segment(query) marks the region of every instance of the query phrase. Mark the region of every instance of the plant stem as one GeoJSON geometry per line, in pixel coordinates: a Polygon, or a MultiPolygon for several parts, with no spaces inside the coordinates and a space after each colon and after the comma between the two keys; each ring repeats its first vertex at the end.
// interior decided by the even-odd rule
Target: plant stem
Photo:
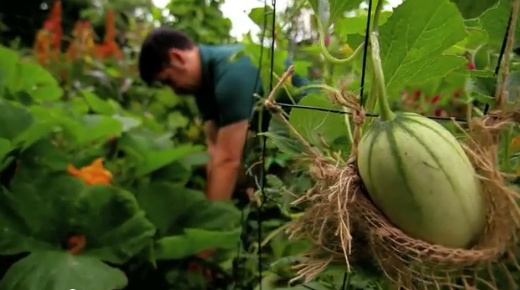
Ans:
{"type": "Polygon", "coordinates": [[[317,19],[317,23],[319,32],[319,41],[322,54],[327,61],[334,64],[345,64],[350,62],[357,58],[361,53],[363,50],[364,45],[363,43],[358,46],[353,53],[349,57],[344,59],[340,59],[336,58],[330,54],[325,43],[325,37],[326,33],[325,29],[323,25],[319,19],[317,19]]]}
{"type": "Polygon", "coordinates": [[[504,52],[504,56],[500,68],[500,75],[496,89],[495,96],[496,101],[495,106],[498,109],[503,109],[504,103],[508,101],[505,99],[506,95],[507,85],[507,80],[509,73],[509,64],[513,47],[516,25],[518,17],[519,4],[520,0],[515,0],[512,2],[511,19],[509,25],[509,29],[507,37],[506,46],[504,52]]]}
{"type": "Polygon", "coordinates": [[[370,33],[370,42],[372,55],[373,71],[374,69],[375,82],[372,84],[373,90],[377,90],[378,96],[378,103],[380,107],[380,119],[384,121],[389,121],[395,118],[395,115],[390,108],[386,92],[385,81],[382,66],[380,55],[380,50],[378,38],[379,17],[382,9],[384,0],[379,0],[376,7],[372,29],[370,33]]]}

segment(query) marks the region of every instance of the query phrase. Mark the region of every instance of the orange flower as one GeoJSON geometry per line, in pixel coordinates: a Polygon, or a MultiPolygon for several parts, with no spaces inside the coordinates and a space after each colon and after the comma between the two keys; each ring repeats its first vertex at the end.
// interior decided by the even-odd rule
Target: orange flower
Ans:
{"type": "Polygon", "coordinates": [[[104,185],[110,185],[113,176],[111,172],[107,170],[103,167],[103,158],[99,158],[95,160],[89,165],[78,169],[72,165],[68,165],[67,168],[68,173],[83,180],[83,181],[89,185],[95,185],[99,184],[104,185]]]}
{"type": "MultiPolygon", "coordinates": [[[[50,51],[51,37],[50,33],[48,29],[41,29],[41,30],[37,32],[36,39],[33,48],[33,53],[36,58],[37,58],[39,63],[43,65],[47,63],[49,56],[50,51]]],[[[47,28],[50,23],[46,23],[47,28]]]]}
{"type": "Polygon", "coordinates": [[[117,58],[121,58],[122,54],[121,50],[115,41],[116,34],[115,21],[115,15],[113,10],[108,10],[107,13],[105,23],[105,38],[103,43],[99,45],[96,45],[96,54],[99,59],[104,59],[112,57],[117,58]]]}
{"type": "Polygon", "coordinates": [[[42,29],[37,33],[36,38],[34,45],[34,54],[37,58],[39,62],[43,65],[47,64],[50,58],[54,61],[57,61],[61,52],[61,40],[62,36],[61,17],[61,1],[57,1],[53,6],[50,13],[48,18],[45,22],[42,29]]]}
{"type": "Polygon", "coordinates": [[[61,51],[61,42],[63,33],[61,23],[62,17],[61,1],[56,1],[53,7],[49,16],[49,20],[52,24],[52,41],[51,43],[53,55],[54,60],[56,61],[61,51]]]}
{"type": "Polygon", "coordinates": [[[69,61],[81,59],[88,56],[92,57],[95,48],[92,28],[89,21],[77,21],[72,33],[73,39],[68,48],[66,54],[69,61]]]}

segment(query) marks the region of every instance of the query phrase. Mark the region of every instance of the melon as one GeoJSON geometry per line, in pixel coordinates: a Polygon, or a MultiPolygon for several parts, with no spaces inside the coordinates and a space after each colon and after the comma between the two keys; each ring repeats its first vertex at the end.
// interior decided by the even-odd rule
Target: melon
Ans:
{"type": "Polygon", "coordinates": [[[373,121],[360,140],[358,151],[358,167],[360,176],[370,198],[387,219],[409,236],[431,243],[453,248],[467,248],[483,233],[486,223],[486,208],[479,181],[474,168],[458,141],[450,132],[437,122],[414,113],[391,113],[385,103],[382,109],[387,110],[383,117],[373,121]]]}

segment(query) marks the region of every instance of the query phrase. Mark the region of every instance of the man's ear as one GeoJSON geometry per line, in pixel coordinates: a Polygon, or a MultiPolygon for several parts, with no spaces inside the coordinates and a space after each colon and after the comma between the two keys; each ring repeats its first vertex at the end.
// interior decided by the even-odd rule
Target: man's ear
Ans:
{"type": "Polygon", "coordinates": [[[175,68],[182,66],[184,66],[186,61],[184,55],[182,51],[174,48],[173,48],[169,50],[169,54],[170,66],[171,66],[175,68]]]}

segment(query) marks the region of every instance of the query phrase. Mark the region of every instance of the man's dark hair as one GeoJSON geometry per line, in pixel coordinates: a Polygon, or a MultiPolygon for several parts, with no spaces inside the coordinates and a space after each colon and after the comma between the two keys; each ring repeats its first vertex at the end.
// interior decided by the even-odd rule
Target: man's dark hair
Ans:
{"type": "Polygon", "coordinates": [[[173,48],[183,50],[187,50],[192,49],[195,45],[193,41],[185,34],[181,31],[169,28],[156,28],[148,34],[143,43],[141,49],[138,62],[139,70],[140,75],[143,81],[149,85],[153,84],[155,76],[162,70],[169,60],[168,51],[173,48]]]}

